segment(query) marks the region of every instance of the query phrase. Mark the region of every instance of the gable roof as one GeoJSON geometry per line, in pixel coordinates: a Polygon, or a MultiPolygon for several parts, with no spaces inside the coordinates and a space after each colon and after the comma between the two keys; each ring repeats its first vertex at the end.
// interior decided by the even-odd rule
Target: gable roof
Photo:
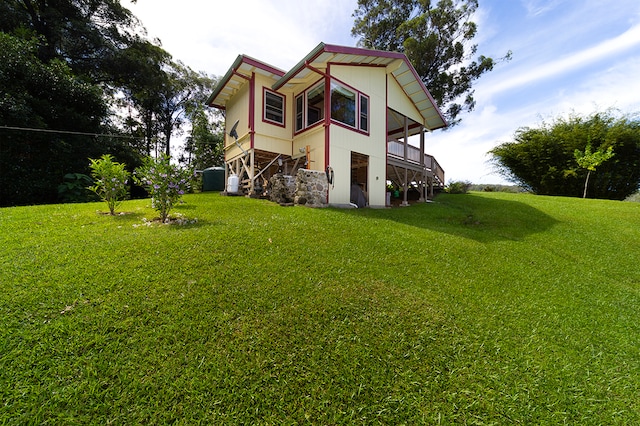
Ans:
{"type": "Polygon", "coordinates": [[[424,119],[425,125],[431,130],[442,128],[447,126],[446,120],[437,106],[433,98],[406,56],[402,53],[333,45],[320,43],[288,72],[283,71],[244,55],[240,55],[215,89],[207,104],[215,107],[222,108],[244,81],[252,72],[261,73],[268,75],[277,80],[272,87],[274,91],[284,87],[290,88],[299,83],[306,82],[310,75],[319,72],[325,72],[329,64],[342,65],[361,65],[386,67],[387,71],[398,83],[404,92],[412,101],[424,119]]]}
{"type": "Polygon", "coordinates": [[[258,60],[245,55],[239,55],[234,62],[226,74],[224,75],[215,88],[214,91],[207,101],[207,105],[225,110],[226,102],[237,92],[244,82],[251,78],[252,73],[267,75],[273,79],[281,78],[285,73],[284,71],[258,60]]]}

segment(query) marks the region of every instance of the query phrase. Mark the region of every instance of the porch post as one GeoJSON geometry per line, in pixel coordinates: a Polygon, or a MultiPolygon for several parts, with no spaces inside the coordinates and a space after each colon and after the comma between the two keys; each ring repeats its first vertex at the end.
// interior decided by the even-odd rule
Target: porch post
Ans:
{"type": "Polygon", "coordinates": [[[407,116],[404,116],[404,160],[405,168],[403,188],[403,200],[400,206],[409,206],[408,199],[408,169],[407,165],[408,159],[408,120],[407,116]]]}
{"type": "Polygon", "coordinates": [[[250,196],[254,196],[255,194],[255,184],[254,180],[255,172],[255,150],[252,148],[250,152],[250,163],[248,172],[249,176],[248,175],[249,181],[249,188],[248,195],[250,196]]]}
{"type": "Polygon", "coordinates": [[[425,182],[426,178],[425,159],[425,141],[424,126],[420,125],[420,159],[421,175],[421,179],[419,187],[420,189],[420,193],[419,202],[425,202],[425,186],[426,188],[425,182]]]}

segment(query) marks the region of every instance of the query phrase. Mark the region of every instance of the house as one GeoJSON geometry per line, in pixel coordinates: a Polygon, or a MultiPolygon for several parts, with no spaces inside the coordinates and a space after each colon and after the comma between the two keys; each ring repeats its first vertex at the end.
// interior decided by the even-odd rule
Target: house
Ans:
{"type": "Polygon", "coordinates": [[[387,181],[391,182],[405,192],[403,203],[407,203],[407,188],[412,186],[418,189],[423,200],[432,193],[433,188],[444,185],[444,172],[433,157],[425,153],[425,132],[445,127],[446,122],[427,89],[404,54],[321,43],[288,72],[244,55],[238,57],[216,87],[207,102],[209,106],[223,110],[226,118],[225,157],[227,176],[237,175],[239,191],[248,195],[260,194],[271,176],[279,172],[292,175],[300,168],[325,172],[330,184],[326,196],[329,205],[348,205],[352,200],[351,193],[354,184],[360,187],[369,206],[385,206],[387,202],[387,181]],[[408,144],[408,137],[419,135],[420,148],[408,144]]]}

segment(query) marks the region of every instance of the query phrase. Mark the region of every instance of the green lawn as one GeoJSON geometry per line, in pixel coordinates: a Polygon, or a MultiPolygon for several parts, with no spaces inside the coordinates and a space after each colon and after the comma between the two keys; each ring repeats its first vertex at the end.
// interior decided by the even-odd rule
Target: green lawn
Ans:
{"type": "Polygon", "coordinates": [[[267,201],[205,193],[186,196],[176,211],[197,224],[147,226],[143,220],[154,218],[148,200],[126,201],[119,209],[130,214],[113,217],[96,213],[106,209],[106,203],[0,208],[0,424],[640,424],[640,204],[500,193],[439,196],[434,203],[384,210],[346,210],[281,207],[267,201]]]}

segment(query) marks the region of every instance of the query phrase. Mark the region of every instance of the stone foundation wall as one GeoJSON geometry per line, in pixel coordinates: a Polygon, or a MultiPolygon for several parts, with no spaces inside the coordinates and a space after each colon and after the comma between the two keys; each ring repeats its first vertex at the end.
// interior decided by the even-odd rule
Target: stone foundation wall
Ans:
{"type": "Polygon", "coordinates": [[[321,171],[315,171],[304,169],[299,169],[295,179],[295,196],[294,200],[295,204],[311,207],[327,207],[327,198],[329,187],[328,181],[325,172],[321,171]]]}
{"type": "Polygon", "coordinates": [[[295,177],[288,175],[284,175],[280,173],[273,175],[269,181],[269,194],[270,200],[282,205],[293,204],[294,202],[296,186],[295,177]]]}

